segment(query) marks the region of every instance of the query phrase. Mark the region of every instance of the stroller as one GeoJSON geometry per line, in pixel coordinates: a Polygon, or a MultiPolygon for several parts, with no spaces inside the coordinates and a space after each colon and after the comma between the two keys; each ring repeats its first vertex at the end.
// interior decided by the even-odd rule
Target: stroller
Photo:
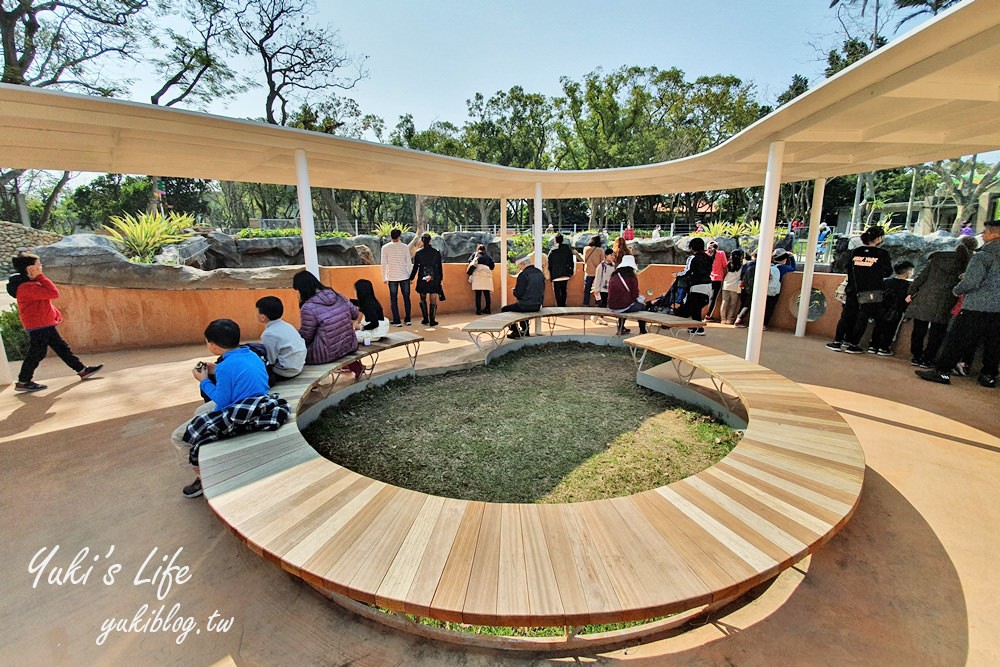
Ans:
{"type": "Polygon", "coordinates": [[[689,284],[688,279],[684,276],[678,276],[674,281],[668,291],[653,299],[646,302],[646,311],[669,313],[675,315],[681,314],[685,305],[689,291],[689,284]]]}

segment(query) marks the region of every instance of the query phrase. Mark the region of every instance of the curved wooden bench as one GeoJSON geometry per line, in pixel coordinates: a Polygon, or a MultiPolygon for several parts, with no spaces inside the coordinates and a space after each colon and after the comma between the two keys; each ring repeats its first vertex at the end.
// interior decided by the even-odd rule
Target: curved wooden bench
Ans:
{"type": "Polygon", "coordinates": [[[363,603],[447,621],[504,626],[567,626],[647,619],[729,600],[780,573],[828,540],[851,516],[859,500],[865,468],[863,453],[849,426],[833,408],[797,384],[765,368],[706,347],[650,333],[628,339],[628,344],[688,360],[735,389],[750,418],[744,439],[722,462],[683,481],[628,497],[561,505],[501,504],[436,497],[372,480],[319,456],[301,436],[294,422],[275,432],[211,444],[202,451],[202,477],[209,504],[222,521],[255,552],[320,589],[363,603]]]}
{"type": "Polygon", "coordinates": [[[558,317],[583,317],[583,335],[587,335],[587,322],[589,317],[621,318],[649,324],[656,328],[665,329],[673,333],[677,330],[691,328],[697,324],[692,320],[664,313],[645,311],[629,313],[615,313],[603,307],[578,307],[543,307],[538,311],[529,313],[511,312],[502,312],[480,317],[463,326],[462,331],[468,334],[472,341],[484,356],[484,363],[488,364],[491,353],[501,346],[507,338],[508,327],[517,323],[534,320],[546,323],[550,336],[554,335],[555,322],[558,317]]]}

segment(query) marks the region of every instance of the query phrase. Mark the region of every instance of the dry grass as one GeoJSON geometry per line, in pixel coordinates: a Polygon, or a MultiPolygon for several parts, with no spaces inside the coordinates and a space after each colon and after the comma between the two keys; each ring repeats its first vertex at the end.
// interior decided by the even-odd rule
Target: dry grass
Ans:
{"type": "Polygon", "coordinates": [[[626,350],[576,344],[533,347],[502,357],[489,366],[432,377],[397,381],[359,394],[330,409],[307,430],[306,437],[321,454],[364,475],[400,486],[442,496],[497,502],[571,502],[621,496],[653,488],[692,475],[722,458],[736,443],[739,435],[700,412],[636,385],[634,366],[626,350]]]}

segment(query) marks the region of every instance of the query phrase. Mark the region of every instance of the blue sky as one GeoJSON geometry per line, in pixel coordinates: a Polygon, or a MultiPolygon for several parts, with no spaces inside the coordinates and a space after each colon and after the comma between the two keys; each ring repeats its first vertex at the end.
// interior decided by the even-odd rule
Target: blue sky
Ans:
{"type": "MultiPolygon", "coordinates": [[[[412,113],[419,130],[435,120],[448,120],[460,125],[466,117],[465,101],[478,91],[488,95],[518,84],[530,92],[559,95],[561,75],[576,79],[596,68],[613,69],[623,65],[680,67],[691,80],[700,75],[732,74],[757,83],[760,100],[770,103],[786,88],[793,74],[801,73],[814,82],[822,78],[821,48],[836,44],[839,25],[828,0],[768,0],[761,2],[723,0],[639,2],[582,0],[434,1],[377,0],[367,2],[320,0],[318,21],[336,27],[348,53],[365,55],[369,76],[345,94],[359,102],[363,112],[381,116],[390,130],[403,113],[412,113]]],[[[208,111],[233,116],[263,116],[263,92],[257,89],[227,103],[213,105],[208,111]]]]}

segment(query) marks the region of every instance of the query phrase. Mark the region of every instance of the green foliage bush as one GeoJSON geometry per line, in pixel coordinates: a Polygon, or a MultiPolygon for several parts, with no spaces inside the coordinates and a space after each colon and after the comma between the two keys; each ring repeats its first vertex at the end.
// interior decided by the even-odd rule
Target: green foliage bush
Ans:
{"type": "Polygon", "coordinates": [[[375,226],[372,231],[374,235],[380,238],[389,238],[393,229],[400,229],[401,233],[405,233],[413,231],[411,225],[403,225],[396,223],[388,222],[384,222],[375,226]]]}
{"type": "Polygon", "coordinates": [[[121,246],[132,261],[143,263],[152,263],[154,257],[163,246],[185,240],[192,234],[186,230],[195,224],[195,219],[191,215],[172,212],[165,216],[159,211],[153,212],[141,212],[135,215],[129,214],[110,217],[111,225],[104,226],[114,241],[121,246]]]}
{"type": "Polygon", "coordinates": [[[23,359],[28,347],[28,335],[21,325],[16,305],[12,304],[9,309],[0,312],[0,334],[3,340],[5,350],[8,360],[15,361],[23,359]]]}

